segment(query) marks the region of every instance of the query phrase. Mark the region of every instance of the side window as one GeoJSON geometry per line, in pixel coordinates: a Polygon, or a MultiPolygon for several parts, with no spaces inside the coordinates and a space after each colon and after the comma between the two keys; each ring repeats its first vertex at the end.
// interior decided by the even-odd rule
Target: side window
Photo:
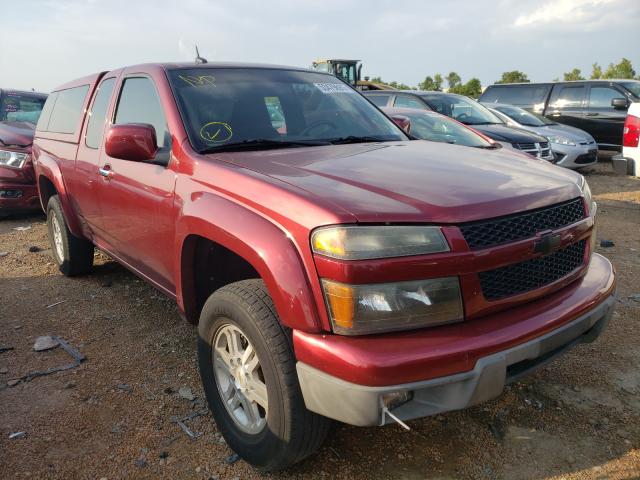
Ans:
{"type": "Polygon", "coordinates": [[[145,77],[132,77],[125,80],[121,90],[114,122],[115,124],[144,123],[152,125],[155,129],[158,146],[161,149],[170,149],[170,138],[163,110],[157,93],[154,85],[150,79],[145,77]]]}
{"type": "Polygon", "coordinates": [[[400,108],[412,108],[425,110],[426,108],[424,104],[419,100],[410,96],[404,95],[397,95],[395,101],[394,106],[400,108]]]}
{"type": "Polygon", "coordinates": [[[613,110],[611,103],[612,99],[617,98],[624,98],[623,94],[612,88],[608,87],[597,87],[593,86],[590,88],[589,103],[589,107],[593,109],[594,108],[602,109],[603,108],[607,108],[613,110]]]}
{"type": "Polygon", "coordinates": [[[39,119],[38,120],[36,130],[39,131],[47,131],[51,115],[58,97],[58,92],[53,92],[48,96],[39,119]]]}
{"type": "Polygon", "coordinates": [[[391,95],[370,95],[366,97],[374,104],[380,107],[383,107],[387,106],[390,96],[391,95]]]}
{"type": "Polygon", "coordinates": [[[90,85],[83,85],[81,86],[59,91],[50,117],[46,131],[56,133],[74,134],[77,126],[82,114],[82,107],[90,85]]]}
{"type": "Polygon", "coordinates": [[[585,86],[563,86],[554,90],[550,103],[551,107],[557,109],[580,109],[585,96],[586,90],[585,86]]]}
{"type": "Polygon", "coordinates": [[[272,127],[280,134],[283,135],[287,133],[286,125],[286,121],[283,109],[280,100],[277,96],[272,96],[270,97],[265,97],[264,99],[265,103],[272,127]]]}
{"type": "Polygon", "coordinates": [[[97,149],[101,142],[103,134],[108,106],[113,90],[115,82],[114,77],[103,80],[99,87],[92,106],[91,110],[88,115],[89,117],[85,141],[87,147],[97,149]]]}

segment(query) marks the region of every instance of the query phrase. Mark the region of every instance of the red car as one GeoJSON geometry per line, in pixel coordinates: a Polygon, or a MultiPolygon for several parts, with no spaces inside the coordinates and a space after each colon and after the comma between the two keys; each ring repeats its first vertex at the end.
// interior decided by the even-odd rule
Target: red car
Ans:
{"type": "Polygon", "coordinates": [[[36,209],[40,206],[31,157],[31,147],[36,123],[47,97],[45,94],[0,89],[0,217],[15,213],[36,209]]]}
{"type": "Polygon", "coordinates": [[[54,257],[63,273],[75,276],[90,271],[95,245],[176,301],[185,318],[197,325],[199,366],[205,392],[218,427],[231,447],[259,470],[274,471],[301,460],[320,446],[332,419],[361,426],[383,425],[467,407],[499,395],[506,383],[516,380],[578,343],[593,341],[606,326],[614,305],[615,276],[610,262],[594,252],[596,207],[583,176],[524,156],[409,139],[405,133],[351,87],[332,75],[295,68],[236,64],[155,64],[134,66],[81,78],[57,88],[49,97],[35,135],[34,158],[41,200],[45,208],[54,257]]]}

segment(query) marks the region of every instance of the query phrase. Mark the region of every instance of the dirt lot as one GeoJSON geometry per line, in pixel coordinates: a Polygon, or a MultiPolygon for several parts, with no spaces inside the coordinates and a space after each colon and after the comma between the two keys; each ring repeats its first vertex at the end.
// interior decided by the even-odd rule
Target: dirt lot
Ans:
{"type": "MultiPolygon", "coordinates": [[[[204,404],[195,361],[195,328],[179,318],[174,304],[100,253],[94,275],[70,280],[59,274],[51,259],[44,218],[33,216],[0,221],[0,252],[9,252],[0,258],[0,347],[14,347],[0,354],[0,478],[120,478],[243,479],[260,477],[244,461],[235,462],[207,412],[183,422],[199,437],[192,441],[173,420],[203,411],[204,404]],[[8,386],[27,373],[70,362],[62,349],[36,353],[32,348],[36,336],[51,334],[64,338],[87,355],[87,361],[77,368],[8,386]],[[14,432],[27,432],[20,438],[8,439],[14,432]],[[29,230],[15,231],[18,226],[31,226],[29,230]]],[[[598,249],[615,263],[619,276],[618,307],[609,329],[596,343],[580,347],[523,382],[510,386],[500,398],[472,409],[411,422],[410,433],[396,426],[366,429],[337,425],[320,453],[280,476],[305,479],[350,478],[506,478],[538,479],[549,478],[640,478],[640,217],[640,179],[614,176],[608,163],[588,171],[588,179],[600,205],[598,239],[612,240],[616,246],[598,249]]]]}

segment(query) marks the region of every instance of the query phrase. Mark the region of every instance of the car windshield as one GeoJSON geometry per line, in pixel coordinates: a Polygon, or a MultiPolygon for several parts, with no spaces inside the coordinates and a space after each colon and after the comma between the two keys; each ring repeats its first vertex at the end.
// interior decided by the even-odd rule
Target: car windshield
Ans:
{"type": "Polygon", "coordinates": [[[521,108],[512,106],[504,106],[494,106],[494,108],[516,122],[522,125],[535,127],[539,127],[547,125],[554,125],[554,122],[541,115],[533,113],[521,108]]]}
{"type": "Polygon", "coordinates": [[[406,135],[393,123],[352,88],[330,74],[280,69],[250,68],[198,68],[169,70],[169,78],[192,146],[199,152],[221,151],[246,148],[284,148],[335,143],[346,143],[407,140],[406,135]]]}
{"type": "Polygon", "coordinates": [[[434,111],[455,119],[467,125],[475,125],[504,124],[499,118],[485,107],[474,101],[465,97],[456,95],[438,94],[440,95],[422,95],[422,97],[434,111]]]}
{"type": "Polygon", "coordinates": [[[411,122],[411,134],[421,139],[425,140],[455,144],[465,146],[483,148],[489,148],[494,145],[484,138],[468,128],[444,116],[432,113],[428,113],[416,110],[416,112],[412,112],[402,111],[401,115],[408,117],[411,122]]]}
{"type": "Polygon", "coordinates": [[[636,97],[640,98],[640,82],[636,81],[634,82],[621,82],[621,85],[631,92],[636,97]]]}
{"type": "Polygon", "coordinates": [[[27,93],[3,91],[0,97],[0,122],[29,122],[36,125],[46,99],[46,95],[31,95],[27,93]]]}

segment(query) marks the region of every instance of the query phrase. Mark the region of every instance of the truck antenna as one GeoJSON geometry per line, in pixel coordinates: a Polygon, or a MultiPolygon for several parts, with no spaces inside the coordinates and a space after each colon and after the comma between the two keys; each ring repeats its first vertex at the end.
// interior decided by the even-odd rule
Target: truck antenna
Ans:
{"type": "Polygon", "coordinates": [[[197,45],[195,47],[196,52],[196,56],[195,63],[198,64],[204,64],[208,63],[207,59],[203,57],[200,56],[197,45]]]}

